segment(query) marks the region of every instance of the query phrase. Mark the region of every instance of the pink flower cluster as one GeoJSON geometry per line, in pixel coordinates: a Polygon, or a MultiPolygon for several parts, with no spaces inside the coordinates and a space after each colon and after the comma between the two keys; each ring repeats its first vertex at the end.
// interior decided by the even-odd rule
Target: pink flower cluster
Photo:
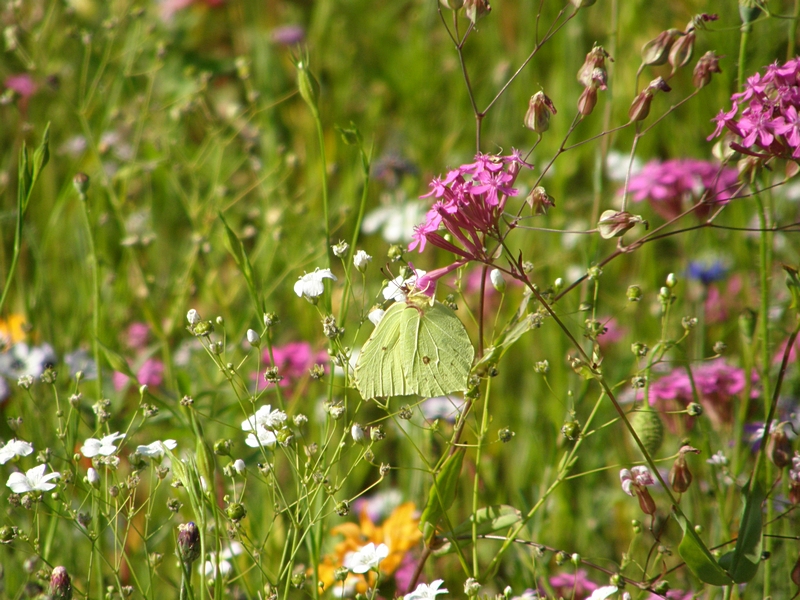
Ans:
{"type": "MultiPolygon", "coordinates": [[[[651,406],[667,404],[666,408],[676,408],[668,403],[675,402],[685,406],[694,401],[692,381],[696,388],[700,403],[706,411],[710,419],[717,425],[731,422],[733,405],[732,398],[745,389],[745,373],[743,369],[728,365],[724,359],[716,359],[692,368],[692,378],[690,379],[685,366],[677,367],[663,377],[651,383],[649,387],[649,402],[651,406]]],[[[751,380],[754,385],[759,380],[754,372],[751,380]]],[[[758,391],[754,387],[751,397],[758,397],[758,391]]]]}
{"type": "Polygon", "coordinates": [[[721,110],[714,119],[717,125],[709,140],[720,135],[726,128],[742,139],[740,143],[730,145],[735,149],[763,157],[800,158],[800,116],[798,112],[800,105],[800,56],[780,65],[776,62],[768,66],[763,76],[759,72],[748,78],[743,91],[732,95],[732,108],[726,112],[721,110]],[[754,146],[763,150],[766,154],[758,153],[753,150],[754,146]],[[741,114],[737,115],[743,106],[741,114]]]}
{"type": "MultiPolygon", "coordinates": [[[[143,361],[136,372],[136,377],[139,385],[146,385],[150,387],[158,387],[162,385],[164,380],[164,365],[161,360],[150,357],[143,361]]],[[[139,356],[146,354],[150,333],[150,327],[144,322],[134,322],[127,328],[127,336],[124,343],[139,356]]],[[[112,376],[113,385],[117,391],[121,391],[128,383],[128,377],[123,373],[115,371],[112,376]]]]}
{"type": "Polygon", "coordinates": [[[705,204],[726,203],[736,194],[738,174],[735,169],[723,167],[713,162],[693,159],[675,159],[666,161],[650,161],[637,173],[631,177],[628,188],[634,201],[649,199],[654,209],[665,219],[675,218],[688,208],[685,203],[695,203],[701,199],[705,204]]]}
{"type": "Polygon", "coordinates": [[[450,171],[444,179],[436,178],[430,183],[431,191],[422,197],[436,197],[435,205],[427,212],[425,222],[414,229],[413,240],[407,249],[423,251],[428,243],[448,251],[460,257],[458,261],[446,267],[429,272],[416,283],[418,288],[432,293],[433,284],[441,277],[472,260],[484,262],[489,260],[485,247],[485,237],[499,238],[501,234],[499,225],[508,197],[517,196],[518,190],[513,185],[522,166],[530,167],[514,149],[511,155],[505,156],[478,154],[474,162],[450,171]],[[454,241],[448,241],[443,235],[447,231],[454,241]]]}

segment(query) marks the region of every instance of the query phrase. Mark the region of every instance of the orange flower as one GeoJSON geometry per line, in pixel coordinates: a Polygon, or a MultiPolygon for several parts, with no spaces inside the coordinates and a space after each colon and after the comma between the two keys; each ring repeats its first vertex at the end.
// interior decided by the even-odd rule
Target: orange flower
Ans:
{"type": "MultiPolygon", "coordinates": [[[[389,554],[379,565],[382,577],[390,576],[397,570],[406,554],[421,538],[421,533],[418,527],[419,519],[414,516],[416,508],[413,502],[407,502],[397,507],[380,527],[371,521],[366,510],[362,510],[359,524],[350,522],[331,528],[331,534],[344,536],[342,540],[335,545],[333,553],[324,557],[318,567],[318,580],[325,585],[325,589],[343,584],[334,580],[334,571],[343,565],[346,555],[356,551],[371,542],[377,545],[382,543],[388,546],[389,554]]],[[[344,583],[345,587],[364,593],[374,582],[375,575],[372,571],[362,576],[350,573],[344,583]],[[369,583],[364,577],[369,577],[369,583]]]]}
{"type": "Polygon", "coordinates": [[[11,346],[25,339],[25,316],[18,314],[13,314],[6,319],[0,319],[0,351],[5,351],[11,346]]]}

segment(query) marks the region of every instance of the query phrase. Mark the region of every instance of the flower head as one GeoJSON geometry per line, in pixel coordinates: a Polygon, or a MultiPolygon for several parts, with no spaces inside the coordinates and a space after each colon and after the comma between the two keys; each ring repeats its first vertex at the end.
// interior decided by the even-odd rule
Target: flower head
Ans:
{"type": "Polygon", "coordinates": [[[24,474],[19,472],[12,473],[9,477],[6,485],[15,493],[20,494],[33,491],[49,491],[57,486],[52,483],[48,483],[53,479],[60,478],[61,474],[57,472],[52,472],[46,475],[44,473],[47,467],[45,463],[26,471],[24,474]]]}
{"type": "Polygon", "coordinates": [[[164,457],[165,453],[165,449],[174,450],[177,446],[177,442],[171,438],[163,441],[155,441],[150,444],[137,446],[136,453],[146,457],[160,459],[164,457]]]}
{"type": "Polygon", "coordinates": [[[598,588],[598,585],[590,580],[585,569],[577,569],[576,573],[562,573],[551,576],[549,582],[558,595],[562,595],[565,597],[570,597],[574,594],[578,597],[583,597],[598,588]]]}
{"type": "Polygon", "coordinates": [[[123,438],[127,434],[116,432],[100,439],[92,438],[87,439],[81,449],[82,454],[87,458],[91,458],[98,455],[109,456],[118,450],[114,442],[123,438]]]}
{"type": "Polygon", "coordinates": [[[330,279],[336,282],[337,278],[333,274],[330,269],[322,269],[316,268],[314,272],[305,274],[298,279],[294,286],[294,291],[298,297],[304,297],[308,299],[312,299],[317,298],[324,293],[324,287],[323,283],[324,279],[330,279]]]}
{"type": "Polygon", "coordinates": [[[651,486],[655,484],[655,480],[649,470],[646,466],[634,466],[631,470],[623,469],[620,472],[620,479],[623,491],[630,496],[634,496],[637,490],[647,486],[651,486]]]}
{"type": "Polygon", "coordinates": [[[389,555],[389,549],[387,545],[382,543],[376,546],[374,543],[370,542],[356,551],[345,556],[344,565],[354,573],[361,574],[371,570],[377,570],[379,563],[389,555]]]}
{"type": "Polygon", "coordinates": [[[33,447],[30,443],[15,439],[14,438],[0,448],[0,464],[4,464],[17,457],[26,456],[30,455],[33,451],[33,447]]]}
{"type": "Polygon", "coordinates": [[[281,428],[287,419],[286,413],[278,409],[272,410],[270,405],[265,405],[258,409],[255,414],[250,417],[241,424],[242,431],[254,431],[258,426],[273,430],[281,428]]]}
{"type": "Polygon", "coordinates": [[[372,256],[368,255],[364,250],[358,250],[355,254],[353,258],[354,264],[357,270],[363,273],[366,269],[368,265],[372,260],[372,256]]]}
{"type": "Polygon", "coordinates": [[[433,581],[430,585],[422,583],[419,584],[415,590],[405,595],[403,600],[432,600],[438,595],[448,593],[448,589],[439,587],[445,582],[441,579],[438,579],[433,581]]]}

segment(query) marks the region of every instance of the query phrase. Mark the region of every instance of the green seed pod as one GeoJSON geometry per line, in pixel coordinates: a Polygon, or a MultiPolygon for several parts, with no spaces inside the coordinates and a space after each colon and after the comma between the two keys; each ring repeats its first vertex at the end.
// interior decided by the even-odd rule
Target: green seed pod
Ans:
{"type": "Polygon", "coordinates": [[[657,412],[648,407],[646,407],[633,413],[630,419],[631,424],[639,437],[648,453],[652,456],[657,452],[663,443],[664,435],[664,426],[660,416],[657,412]]]}

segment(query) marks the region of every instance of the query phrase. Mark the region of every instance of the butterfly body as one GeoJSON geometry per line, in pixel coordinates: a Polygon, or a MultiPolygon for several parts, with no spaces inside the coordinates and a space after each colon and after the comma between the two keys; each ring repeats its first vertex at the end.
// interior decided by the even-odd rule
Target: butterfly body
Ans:
{"type": "Polygon", "coordinates": [[[427,301],[422,302],[411,296],[407,302],[397,302],[388,309],[363,347],[355,368],[356,386],[364,399],[381,397],[416,395],[427,397],[433,397],[466,390],[468,379],[474,356],[474,351],[465,328],[452,309],[438,302],[431,304],[427,301]]]}

